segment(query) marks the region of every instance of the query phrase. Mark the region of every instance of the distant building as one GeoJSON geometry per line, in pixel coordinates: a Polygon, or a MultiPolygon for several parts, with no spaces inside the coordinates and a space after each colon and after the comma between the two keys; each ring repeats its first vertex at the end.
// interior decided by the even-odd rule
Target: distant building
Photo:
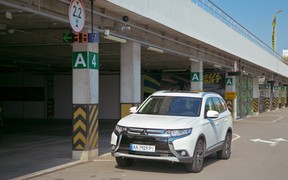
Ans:
{"type": "Polygon", "coordinates": [[[288,57],[288,50],[283,50],[283,55],[284,57],[288,57]]]}

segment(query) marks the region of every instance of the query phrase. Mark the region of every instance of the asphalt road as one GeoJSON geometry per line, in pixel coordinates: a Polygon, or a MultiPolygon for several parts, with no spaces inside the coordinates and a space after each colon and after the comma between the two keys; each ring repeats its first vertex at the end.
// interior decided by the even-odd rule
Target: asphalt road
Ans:
{"type": "Polygon", "coordinates": [[[232,147],[232,157],[228,160],[218,160],[214,154],[206,158],[203,171],[199,173],[187,173],[182,164],[153,161],[144,161],[140,160],[136,161],[132,167],[128,168],[119,168],[116,164],[115,160],[109,154],[109,153],[90,161],[78,164],[51,172],[48,171],[30,179],[52,180],[50,179],[59,180],[89,179],[106,180],[151,180],[155,179],[159,180],[174,179],[188,180],[193,179],[209,180],[213,179],[220,180],[286,180],[288,175],[288,157],[287,153],[288,147],[288,110],[287,108],[244,119],[234,122],[234,133],[232,147]]]}

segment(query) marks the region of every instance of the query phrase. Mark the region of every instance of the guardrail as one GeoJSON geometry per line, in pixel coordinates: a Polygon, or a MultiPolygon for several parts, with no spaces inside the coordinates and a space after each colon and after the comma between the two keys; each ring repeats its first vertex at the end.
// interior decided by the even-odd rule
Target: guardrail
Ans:
{"type": "Polygon", "coordinates": [[[209,0],[190,0],[194,3],[221,21],[229,27],[240,34],[266,51],[277,58],[279,61],[282,57],[282,56],[276,52],[274,52],[272,48],[266,44],[252,33],[244,27],[234,19],[226,13],[219,7],[215,4],[209,0]]]}

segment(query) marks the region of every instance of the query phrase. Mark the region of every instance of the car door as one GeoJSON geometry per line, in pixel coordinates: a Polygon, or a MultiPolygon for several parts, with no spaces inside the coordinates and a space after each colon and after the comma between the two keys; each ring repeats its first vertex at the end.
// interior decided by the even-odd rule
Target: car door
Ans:
{"type": "Polygon", "coordinates": [[[204,126],[205,130],[206,142],[207,148],[208,150],[214,146],[218,143],[218,133],[217,122],[216,120],[211,118],[207,118],[206,115],[209,109],[210,110],[215,110],[215,109],[212,97],[208,97],[205,101],[204,114],[204,126]]]}
{"type": "Polygon", "coordinates": [[[227,125],[228,117],[227,116],[228,114],[224,112],[227,110],[227,106],[225,105],[224,101],[220,100],[222,99],[218,97],[213,97],[213,101],[214,105],[216,111],[219,112],[219,117],[215,119],[214,118],[215,125],[216,123],[217,134],[218,142],[224,141],[226,134],[227,129],[227,125]]]}

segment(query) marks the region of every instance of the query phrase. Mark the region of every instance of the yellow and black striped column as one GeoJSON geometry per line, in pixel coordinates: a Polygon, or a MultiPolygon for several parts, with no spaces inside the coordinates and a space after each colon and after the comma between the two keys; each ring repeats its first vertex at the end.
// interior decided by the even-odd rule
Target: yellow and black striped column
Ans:
{"type": "Polygon", "coordinates": [[[253,98],[253,109],[254,113],[258,113],[259,111],[259,98],[253,98]]]}
{"type": "Polygon", "coordinates": [[[226,99],[226,103],[228,108],[231,113],[233,113],[233,99],[226,99]]]}
{"type": "Polygon", "coordinates": [[[274,97],[273,100],[273,105],[274,109],[278,109],[279,105],[277,104],[279,104],[278,99],[278,97],[274,97]]]}
{"type": "Polygon", "coordinates": [[[47,76],[47,118],[49,119],[53,119],[54,115],[54,91],[53,86],[54,88],[54,83],[53,76],[47,76]]]}
{"type": "Polygon", "coordinates": [[[48,98],[47,103],[47,114],[48,118],[50,118],[54,117],[54,99],[52,98],[48,98]]]}
{"type": "Polygon", "coordinates": [[[265,111],[270,111],[270,98],[268,97],[266,97],[264,101],[264,105],[265,111]]]}
{"type": "MultiPolygon", "coordinates": [[[[99,51],[98,43],[79,42],[77,43],[73,43],[72,64],[73,70],[73,126],[72,153],[72,158],[78,160],[88,160],[98,156],[98,138],[99,140],[98,132],[99,128],[98,123],[98,117],[99,87],[99,58],[98,49],[99,51]]],[[[98,37],[98,34],[94,34],[93,37],[98,37]]],[[[100,38],[95,38],[98,40],[100,38]]]]}
{"type": "Polygon", "coordinates": [[[98,128],[98,109],[97,105],[73,105],[73,141],[72,146],[73,150],[81,150],[79,151],[88,150],[92,150],[98,148],[98,141],[99,137],[98,128]]]}

